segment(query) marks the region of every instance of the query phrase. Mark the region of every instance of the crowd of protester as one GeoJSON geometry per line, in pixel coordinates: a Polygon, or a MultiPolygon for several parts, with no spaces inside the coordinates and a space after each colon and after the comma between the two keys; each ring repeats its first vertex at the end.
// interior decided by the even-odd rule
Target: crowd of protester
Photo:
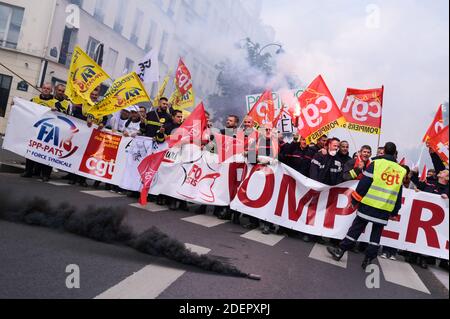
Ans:
{"type": "MultiPolygon", "coordinates": [[[[219,132],[224,135],[235,138],[243,136],[245,153],[248,163],[266,165],[279,161],[309,178],[324,184],[332,186],[351,180],[360,180],[372,161],[385,155],[382,147],[378,148],[375,155],[370,145],[364,145],[350,157],[349,142],[324,135],[315,143],[307,144],[305,137],[294,134],[292,142],[285,143],[282,135],[269,123],[258,128],[254,127],[254,120],[249,116],[244,117],[241,126],[239,116],[229,115],[226,120],[225,128],[221,130],[214,129],[208,112],[208,128],[202,145],[206,151],[217,152],[217,146],[213,133],[219,132]]],[[[33,102],[44,105],[55,111],[64,113],[85,121],[89,127],[95,124],[101,129],[105,128],[127,136],[145,136],[153,139],[160,144],[166,141],[183,122],[183,112],[172,108],[167,98],[161,97],[157,106],[149,110],[142,106],[132,106],[107,117],[94,118],[87,113],[88,104],[71,104],[64,95],[65,87],[61,84],[54,87],[47,83],[42,86],[42,94],[32,99],[33,102]]],[[[429,169],[426,179],[420,179],[417,167],[412,168],[402,165],[408,171],[403,183],[403,187],[415,190],[439,195],[448,200],[449,192],[449,172],[436,153],[430,149],[430,155],[435,169],[429,169]]],[[[288,230],[251,216],[246,216],[227,207],[211,207],[216,217],[222,219],[228,219],[248,229],[260,229],[264,235],[273,232],[296,236],[306,241],[328,242],[335,245],[336,241],[288,230]]],[[[390,247],[382,247],[381,257],[395,260],[398,254],[403,254],[406,261],[417,264],[424,268],[436,263],[437,259],[413,253],[400,252],[390,247]]],[[[38,175],[45,182],[50,179],[52,168],[27,159],[25,172],[21,175],[27,178],[38,175]]],[[[149,200],[159,205],[167,205],[172,210],[189,210],[187,202],[163,195],[155,196],[149,195],[149,200]]],[[[88,187],[86,178],[71,173],[65,177],[72,184],[88,187]]],[[[127,192],[116,186],[106,184],[104,189],[121,193],[127,192]]],[[[99,90],[95,89],[91,94],[92,101],[96,103],[99,99],[99,90]]],[[[440,260],[440,266],[448,269],[448,261],[440,260]]],[[[209,208],[203,205],[199,211],[204,214],[209,208]]],[[[100,188],[100,182],[96,181],[91,185],[95,188],[100,188]]],[[[366,246],[361,243],[355,251],[363,250],[366,246]]],[[[137,192],[128,192],[128,196],[138,196],[137,192]]]]}

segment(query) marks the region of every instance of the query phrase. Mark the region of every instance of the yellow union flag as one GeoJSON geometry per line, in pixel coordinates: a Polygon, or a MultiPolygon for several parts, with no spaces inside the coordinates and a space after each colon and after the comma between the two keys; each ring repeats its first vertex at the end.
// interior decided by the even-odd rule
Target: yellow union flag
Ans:
{"type": "Polygon", "coordinates": [[[134,71],[114,81],[114,82],[106,93],[104,99],[89,109],[87,112],[95,118],[100,118],[136,104],[150,101],[150,99],[138,76],[134,71]]]}
{"type": "Polygon", "coordinates": [[[90,97],[91,92],[103,82],[111,77],[92,59],[77,45],[74,50],[71,62],[69,75],[66,88],[66,94],[74,103],[78,102],[82,99],[86,100],[89,104],[94,105],[90,97]]]}
{"type": "Polygon", "coordinates": [[[159,89],[157,96],[154,99],[152,104],[155,106],[159,105],[159,100],[162,96],[163,97],[165,90],[169,81],[170,77],[169,73],[168,73],[163,81],[163,82],[160,88],[159,89]]]}
{"type": "Polygon", "coordinates": [[[194,92],[192,86],[186,93],[185,95],[181,96],[180,95],[182,94],[178,93],[175,97],[173,105],[172,103],[174,109],[179,109],[181,110],[194,106],[195,98],[194,92]]]}

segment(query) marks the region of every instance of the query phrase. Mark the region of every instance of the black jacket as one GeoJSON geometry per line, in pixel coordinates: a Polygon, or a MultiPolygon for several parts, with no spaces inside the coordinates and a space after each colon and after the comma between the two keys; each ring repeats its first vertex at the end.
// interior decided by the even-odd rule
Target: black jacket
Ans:
{"type": "Polygon", "coordinates": [[[162,127],[168,123],[172,122],[172,118],[169,113],[160,111],[158,111],[155,109],[147,113],[146,117],[145,134],[148,137],[155,137],[157,133],[161,128],[162,127]]]}
{"type": "Polygon", "coordinates": [[[337,158],[336,156],[332,156],[328,154],[324,155],[320,152],[315,154],[311,163],[310,172],[309,177],[317,181],[331,186],[336,185],[342,182],[342,170],[343,170],[341,162],[337,158]]]}
{"type": "Polygon", "coordinates": [[[343,167],[344,167],[346,163],[352,160],[352,156],[351,158],[348,154],[344,155],[339,152],[338,153],[336,156],[341,163],[343,167]]]}
{"type": "Polygon", "coordinates": [[[298,142],[294,142],[287,144],[281,148],[279,157],[280,161],[284,163],[297,171],[306,177],[310,177],[310,172],[311,162],[314,155],[314,151],[308,146],[305,148],[303,150],[298,142]]]}
{"type": "MultiPolygon", "coordinates": [[[[401,186],[396,202],[393,212],[390,212],[369,206],[365,204],[361,203],[352,196],[352,204],[357,206],[359,202],[358,212],[357,215],[362,218],[379,224],[386,225],[390,217],[398,216],[398,211],[400,210],[402,201],[402,192],[403,186],[401,186]]],[[[363,177],[358,184],[355,192],[362,198],[366,195],[372,184],[373,180],[370,176],[374,171],[374,163],[378,159],[384,158],[385,159],[393,162],[397,162],[396,161],[393,156],[387,155],[381,157],[377,157],[370,165],[367,169],[363,177]]]]}
{"type": "Polygon", "coordinates": [[[355,167],[356,162],[356,158],[351,160],[345,163],[343,170],[343,179],[344,181],[348,181],[352,180],[359,179],[360,174],[363,173],[368,166],[368,162],[366,162],[363,169],[358,168],[360,167],[355,167]],[[351,176],[353,172],[357,177],[351,176]]]}
{"type": "MultiPolygon", "coordinates": [[[[431,178],[427,178],[426,181],[420,181],[417,171],[416,173],[415,171],[411,177],[411,181],[415,184],[418,189],[422,191],[439,195],[445,194],[449,195],[449,184],[444,185],[439,183],[437,177],[431,178]]],[[[437,175],[443,170],[445,170],[445,166],[439,157],[436,153],[430,153],[431,158],[437,175]]]]}

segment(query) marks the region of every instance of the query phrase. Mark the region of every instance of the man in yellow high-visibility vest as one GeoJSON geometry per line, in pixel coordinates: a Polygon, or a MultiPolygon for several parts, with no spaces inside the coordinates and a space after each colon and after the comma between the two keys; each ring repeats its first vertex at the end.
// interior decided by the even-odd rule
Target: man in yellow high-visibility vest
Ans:
{"type": "Polygon", "coordinates": [[[376,158],[366,171],[363,172],[363,177],[358,184],[357,188],[352,194],[352,202],[353,206],[358,205],[357,215],[344,240],[340,242],[339,247],[328,247],[327,249],[334,259],[339,261],[347,250],[352,249],[361,234],[365,229],[368,223],[372,223],[372,230],[370,236],[370,240],[362,266],[365,269],[377,255],[381,236],[384,226],[388,224],[389,219],[397,216],[401,207],[403,180],[406,174],[406,170],[396,162],[397,149],[395,143],[389,142],[385,144],[385,155],[376,158]]]}

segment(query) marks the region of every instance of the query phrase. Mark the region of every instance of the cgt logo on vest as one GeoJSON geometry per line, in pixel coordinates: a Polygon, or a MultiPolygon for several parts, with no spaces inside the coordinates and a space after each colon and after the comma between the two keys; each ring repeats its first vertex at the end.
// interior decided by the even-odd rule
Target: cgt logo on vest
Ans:
{"type": "Polygon", "coordinates": [[[72,140],[75,135],[79,130],[73,122],[66,118],[58,115],[56,118],[45,118],[35,123],[33,127],[38,129],[36,139],[31,139],[28,146],[39,151],[56,156],[60,159],[64,159],[69,157],[75,153],[78,149],[78,146],[73,145],[72,140]]]}
{"type": "Polygon", "coordinates": [[[403,182],[400,180],[400,172],[392,168],[388,168],[381,174],[381,178],[387,185],[391,186],[395,184],[398,185],[399,185],[403,182]]]}

